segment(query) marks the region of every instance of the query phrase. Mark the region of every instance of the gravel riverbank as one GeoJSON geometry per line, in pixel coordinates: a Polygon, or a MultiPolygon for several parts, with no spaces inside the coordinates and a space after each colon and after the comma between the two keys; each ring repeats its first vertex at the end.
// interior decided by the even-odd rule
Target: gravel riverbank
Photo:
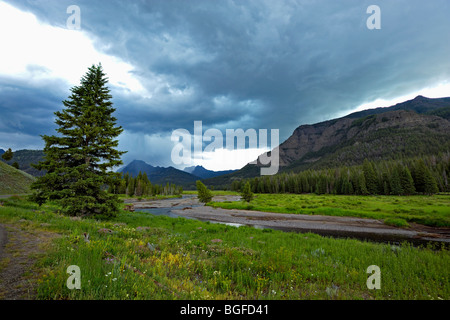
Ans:
{"type": "MultiPolygon", "coordinates": [[[[214,208],[201,204],[196,197],[188,197],[184,198],[146,201],[129,200],[125,202],[134,204],[135,209],[162,208],[174,208],[171,212],[179,216],[214,222],[226,223],[234,225],[244,225],[295,232],[312,232],[326,236],[341,237],[347,237],[377,241],[394,242],[408,241],[418,244],[430,242],[444,242],[450,245],[450,232],[448,228],[437,228],[424,226],[411,223],[409,228],[402,228],[386,225],[380,220],[363,218],[317,215],[289,214],[244,210],[214,208]]],[[[240,196],[216,196],[212,201],[240,201],[240,196]]]]}

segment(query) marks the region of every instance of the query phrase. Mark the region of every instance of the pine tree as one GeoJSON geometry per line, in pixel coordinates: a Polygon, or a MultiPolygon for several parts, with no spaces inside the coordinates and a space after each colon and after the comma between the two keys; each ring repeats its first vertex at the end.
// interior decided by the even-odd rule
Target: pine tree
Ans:
{"type": "Polygon", "coordinates": [[[246,202],[250,202],[253,198],[254,195],[253,194],[251,190],[250,184],[248,181],[245,185],[241,194],[242,200],[243,198],[246,202]]]}
{"type": "Polygon", "coordinates": [[[363,163],[363,172],[366,183],[367,191],[371,194],[377,194],[378,192],[378,185],[377,176],[372,163],[365,159],[363,163]]]}
{"type": "Polygon", "coordinates": [[[382,178],[383,192],[384,195],[389,195],[390,193],[390,181],[389,176],[387,172],[383,172],[382,174],[382,178]]]}
{"type": "Polygon", "coordinates": [[[124,152],[116,150],[118,143],[116,139],[123,130],[121,126],[116,126],[116,118],[112,115],[115,110],[112,105],[110,91],[106,85],[108,81],[100,65],[93,65],[81,79],[81,84],[72,88],[70,97],[63,102],[65,109],[55,112],[58,136],[41,136],[45,142],[45,159],[33,167],[48,172],[42,177],[38,178],[32,186],[33,192],[32,199],[41,204],[48,200],[57,200],[62,207],[62,211],[68,215],[75,216],[87,216],[110,217],[115,215],[119,210],[120,201],[116,195],[110,194],[105,190],[104,186],[114,182],[114,178],[119,174],[111,171],[112,168],[122,164],[120,157],[124,152]]]}
{"type": "Polygon", "coordinates": [[[391,194],[394,195],[399,195],[403,194],[403,190],[399,172],[398,167],[394,167],[391,174],[390,185],[391,194]]]}
{"type": "Polygon", "coordinates": [[[10,161],[13,157],[13,153],[11,149],[12,148],[7,148],[9,149],[2,154],[2,158],[6,161],[10,161]]]}
{"type": "Polygon", "coordinates": [[[410,195],[415,193],[414,181],[413,180],[409,169],[405,166],[398,168],[400,175],[400,181],[402,189],[402,193],[406,195],[410,195]]]}
{"type": "Polygon", "coordinates": [[[416,191],[422,193],[424,193],[425,187],[425,173],[426,167],[424,162],[421,158],[414,166],[412,174],[415,186],[416,191]]]}
{"type": "Polygon", "coordinates": [[[386,182],[385,180],[383,183],[383,193],[384,195],[388,195],[390,194],[390,190],[388,184],[387,180],[386,182]]]}
{"type": "Polygon", "coordinates": [[[130,177],[128,181],[129,181],[127,188],[127,195],[131,197],[133,197],[135,195],[135,191],[136,179],[132,177],[130,177]]]}
{"type": "Polygon", "coordinates": [[[211,191],[199,180],[197,180],[196,183],[196,185],[198,193],[198,197],[199,201],[203,203],[207,203],[211,201],[213,196],[212,195],[211,191]]]}
{"type": "Polygon", "coordinates": [[[138,178],[137,177],[136,190],[135,195],[138,196],[138,197],[143,195],[143,194],[142,177],[138,178]]]}
{"type": "Polygon", "coordinates": [[[436,181],[432,174],[430,170],[425,164],[424,159],[420,159],[417,164],[414,171],[414,180],[416,191],[422,193],[427,194],[431,194],[435,193],[439,191],[436,181]]]}
{"type": "Polygon", "coordinates": [[[449,189],[449,187],[447,175],[445,168],[444,168],[442,173],[443,181],[443,189],[444,191],[448,191],[449,189]]]}
{"type": "Polygon", "coordinates": [[[439,190],[435,179],[430,170],[431,169],[426,168],[425,172],[425,176],[424,178],[425,180],[424,193],[430,195],[439,192],[439,190]]]}
{"type": "Polygon", "coordinates": [[[116,194],[126,194],[126,181],[125,179],[121,179],[118,190],[117,190],[116,194]]]}
{"type": "Polygon", "coordinates": [[[365,195],[369,194],[368,190],[367,190],[365,178],[364,174],[362,174],[359,176],[358,183],[358,188],[359,194],[365,195]]]}

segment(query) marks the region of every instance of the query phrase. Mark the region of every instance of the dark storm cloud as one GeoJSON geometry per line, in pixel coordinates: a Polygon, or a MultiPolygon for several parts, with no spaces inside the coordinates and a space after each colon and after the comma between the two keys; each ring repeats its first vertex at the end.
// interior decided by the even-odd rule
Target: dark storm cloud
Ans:
{"type": "MultiPolygon", "coordinates": [[[[63,97],[59,96],[48,87],[30,86],[30,84],[23,81],[18,81],[14,79],[0,76],[0,106],[1,110],[0,125],[0,132],[5,135],[17,132],[21,132],[33,136],[37,136],[41,134],[52,134],[53,118],[53,112],[61,108],[63,97]]],[[[59,83],[53,83],[53,88],[58,87],[59,83]]]]}
{"type": "MultiPolygon", "coordinates": [[[[22,10],[31,11],[48,24],[64,27],[67,18],[66,7],[75,4],[81,8],[81,28],[93,37],[98,50],[119,57],[135,67],[135,73],[152,97],[145,97],[112,90],[119,122],[129,133],[167,136],[173,129],[184,128],[192,131],[193,120],[202,120],[205,127],[230,128],[279,128],[281,141],[287,138],[298,125],[329,119],[378,98],[391,99],[449,79],[450,23],[447,14],[450,10],[450,4],[447,0],[425,1],[287,1],[259,0],[233,1],[229,0],[211,1],[18,1],[9,2],[22,10]],[[367,30],[367,6],[377,4],[381,9],[381,30],[367,30]]],[[[8,131],[19,130],[20,120],[23,130],[33,134],[38,133],[36,129],[28,131],[27,120],[8,109],[9,119],[19,119],[17,123],[2,124],[8,131]]],[[[46,102],[52,110],[54,95],[45,96],[45,91],[38,91],[39,103],[43,109],[46,102]]],[[[45,123],[46,111],[36,118],[45,123]]],[[[12,93],[3,99],[14,100],[12,93]]],[[[31,88],[28,94],[36,94],[31,88]]]]}

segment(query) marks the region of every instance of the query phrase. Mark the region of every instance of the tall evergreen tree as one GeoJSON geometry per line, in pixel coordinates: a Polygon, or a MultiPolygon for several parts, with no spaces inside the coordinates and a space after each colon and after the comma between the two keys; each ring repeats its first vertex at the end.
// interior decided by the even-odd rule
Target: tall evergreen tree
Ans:
{"type": "Polygon", "coordinates": [[[390,193],[390,181],[389,176],[387,172],[383,172],[382,175],[382,179],[381,177],[383,188],[383,194],[385,195],[389,195],[390,193]]]}
{"type": "Polygon", "coordinates": [[[367,191],[371,194],[377,194],[378,192],[378,181],[377,176],[372,163],[365,159],[363,163],[363,172],[366,184],[367,191]]]}
{"type": "Polygon", "coordinates": [[[365,177],[362,173],[359,177],[358,182],[358,193],[363,195],[367,195],[369,193],[367,189],[365,178],[365,177]]]}
{"type": "Polygon", "coordinates": [[[436,181],[431,172],[429,168],[426,166],[424,161],[421,158],[416,165],[414,169],[414,180],[416,191],[422,193],[427,194],[431,194],[435,193],[439,191],[436,181]]]}
{"type": "Polygon", "coordinates": [[[242,192],[241,191],[241,196],[245,201],[250,202],[252,200],[254,195],[253,194],[251,190],[250,182],[248,181],[245,185],[242,192]]]}
{"type": "Polygon", "coordinates": [[[128,181],[129,181],[127,188],[127,195],[131,197],[133,197],[135,195],[135,191],[136,179],[132,177],[130,177],[128,181]]]}
{"type": "Polygon", "coordinates": [[[106,85],[108,81],[100,63],[98,66],[93,65],[81,79],[81,84],[72,88],[70,97],[63,102],[65,109],[55,112],[58,136],[41,136],[45,142],[45,159],[33,167],[48,172],[41,177],[31,186],[34,191],[32,198],[40,204],[50,199],[59,201],[65,213],[72,216],[114,216],[118,211],[120,202],[117,196],[108,193],[103,186],[114,183],[114,178],[120,174],[111,171],[112,168],[122,164],[120,157],[125,152],[117,151],[118,142],[117,137],[123,131],[122,127],[116,125],[116,119],[113,115],[115,109],[112,105],[110,91],[106,85]]]}
{"type": "Polygon", "coordinates": [[[431,171],[427,168],[425,170],[425,174],[424,178],[425,182],[424,189],[424,193],[430,195],[439,192],[439,189],[437,185],[436,180],[433,175],[431,171]]]}
{"type": "Polygon", "coordinates": [[[390,186],[391,194],[394,195],[399,195],[403,194],[403,190],[401,181],[400,176],[400,174],[398,166],[397,166],[392,169],[392,170],[390,182],[390,186]]]}
{"type": "Polygon", "coordinates": [[[405,166],[399,166],[398,171],[399,169],[400,177],[400,181],[403,193],[403,194],[408,195],[414,194],[415,192],[414,182],[409,169],[405,166]]]}

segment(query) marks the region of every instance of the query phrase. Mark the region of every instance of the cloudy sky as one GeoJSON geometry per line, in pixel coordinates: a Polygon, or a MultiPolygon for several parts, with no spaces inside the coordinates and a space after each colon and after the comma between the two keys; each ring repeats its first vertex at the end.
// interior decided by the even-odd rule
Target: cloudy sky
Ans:
{"type": "MultiPolygon", "coordinates": [[[[279,129],[280,143],[288,138],[299,125],[327,120],[369,107],[387,106],[421,95],[432,97],[450,96],[450,1],[376,0],[316,0],[139,0],[122,1],[110,0],[84,1],[68,0],[13,0],[0,2],[0,148],[25,149],[43,149],[41,134],[55,134],[54,112],[62,108],[62,102],[91,65],[101,63],[110,80],[109,84],[118,120],[125,130],[119,138],[120,149],[129,151],[123,158],[125,163],[139,158],[153,165],[175,166],[170,156],[175,143],[171,141],[172,131],[182,128],[194,133],[194,121],[202,121],[203,129],[214,128],[223,132],[227,129],[279,129]],[[369,5],[377,5],[380,10],[379,20],[372,20],[374,11],[367,12],[369,5]],[[368,29],[367,20],[379,23],[381,29],[368,29]],[[76,11],[69,9],[72,4],[79,8],[79,19],[76,11]]],[[[263,151],[248,148],[237,152],[223,151],[206,155],[191,164],[202,164],[210,170],[235,169],[256,158],[263,151]]]]}

